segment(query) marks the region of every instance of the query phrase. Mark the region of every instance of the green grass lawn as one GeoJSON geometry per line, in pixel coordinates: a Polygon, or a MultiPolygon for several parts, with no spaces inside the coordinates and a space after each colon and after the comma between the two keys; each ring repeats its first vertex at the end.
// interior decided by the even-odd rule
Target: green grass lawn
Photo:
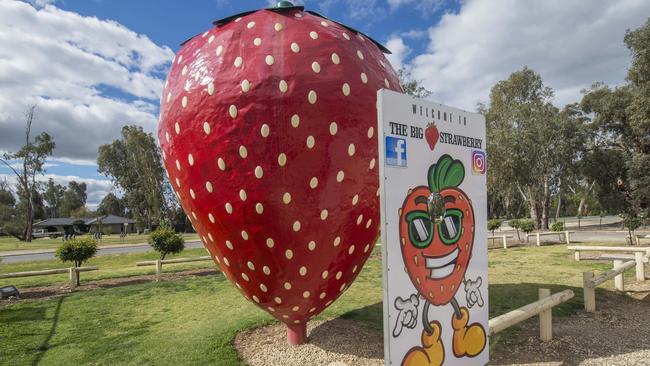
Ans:
{"type": "MultiPolygon", "coordinates": [[[[56,249],[62,242],[61,238],[52,239],[48,238],[42,238],[36,239],[31,242],[21,242],[13,237],[5,236],[0,236],[0,252],[26,250],[56,249]]],[[[105,235],[101,240],[97,241],[100,246],[106,245],[131,244],[146,243],[148,239],[148,235],[138,234],[127,235],[123,240],[119,235],[105,235]]],[[[183,234],[186,241],[199,239],[198,234],[183,234]]]]}
{"type": "MultiPolygon", "coordinates": [[[[38,363],[50,365],[77,364],[110,365],[124,364],[129,365],[236,365],[241,364],[232,345],[233,336],[242,330],[273,322],[272,318],[244,299],[221,274],[155,283],[155,282],[77,293],[54,299],[19,303],[0,308],[0,364],[33,365],[38,363]]],[[[609,264],[572,261],[572,254],[562,246],[549,246],[490,251],[489,277],[490,291],[490,317],[496,316],[520,306],[537,300],[537,289],[541,287],[551,288],[553,293],[570,287],[576,294],[575,299],[554,309],[554,315],[567,315],[582,307],[581,286],[582,271],[588,270],[603,271],[610,268],[609,264]]],[[[321,318],[342,317],[359,321],[374,329],[382,329],[382,306],[381,260],[374,258],[369,260],[358,278],[348,291],[322,314],[321,318]]],[[[126,266],[136,260],[137,255],[126,255],[110,261],[110,257],[94,259],[103,262],[105,267],[114,265],[115,271],[127,271],[126,266]]],[[[502,337],[509,337],[516,329],[492,338],[491,343],[502,337]]],[[[202,253],[189,251],[182,256],[197,255],[202,253]]],[[[90,277],[92,272],[82,274],[82,280],[90,277]]]]}

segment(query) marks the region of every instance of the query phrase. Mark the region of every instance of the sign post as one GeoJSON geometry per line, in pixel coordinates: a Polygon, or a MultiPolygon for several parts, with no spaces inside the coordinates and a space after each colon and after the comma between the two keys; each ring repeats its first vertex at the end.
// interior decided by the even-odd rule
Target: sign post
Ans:
{"type": "Polygon", "coordinates": [[[382,255],[383,259],[385,364],[391,366],[484,365],[489,361],[488,328],[487,235],[485,124],[484,116],[386,90],[379,90],[378,96],[382,255]]]}

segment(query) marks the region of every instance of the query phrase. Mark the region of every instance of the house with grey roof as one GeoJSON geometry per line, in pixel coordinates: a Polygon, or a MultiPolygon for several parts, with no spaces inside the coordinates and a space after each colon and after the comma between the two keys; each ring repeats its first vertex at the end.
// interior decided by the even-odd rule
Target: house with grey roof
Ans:
{"type": "Polygon", "coordinates": [[[106,215],[104,216],[85,218],[51,218],[38,222],[33,225],[34,229],[43,229],[47,232],[55,232],[68,234],[77,233],[93,233],[100,232],[106,235],[125,233],[135,233],[135,220],[114,215],[106,215]]]}

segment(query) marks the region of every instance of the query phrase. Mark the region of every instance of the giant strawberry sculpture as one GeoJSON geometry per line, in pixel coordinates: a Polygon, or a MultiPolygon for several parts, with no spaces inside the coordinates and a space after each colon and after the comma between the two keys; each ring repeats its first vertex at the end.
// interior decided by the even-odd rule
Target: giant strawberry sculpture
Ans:
{"type": "Polygon", "coordinates": [[[283,1],[277,8],[254,11],[215,22],[216,27],[187,41],[174,59],[163,93],[158,134],[166,170],[183,207],[210,253],[228,279],[250,300],[287,325],[290,344],[304,341],[306,321],[330,305],[355,279],[372,250],[379,231],[376,92],[380,87],[400,91],[398,79],[378,44],[354,30],[283,1]]]}

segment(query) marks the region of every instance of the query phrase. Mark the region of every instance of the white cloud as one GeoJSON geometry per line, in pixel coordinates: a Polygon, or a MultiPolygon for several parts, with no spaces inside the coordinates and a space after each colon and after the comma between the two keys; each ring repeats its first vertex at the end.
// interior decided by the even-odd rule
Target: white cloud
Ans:
{"type": "Polygon", "coordinates": [[[389,39],[386,43],[386,47],[391,51],[391,54],[387,55],[388,60],[390,61],[394,69],[398,70],[404,67],[403,62],[405,58],[411,51],[409,47],[403,42],[402,38],[394,36],[389,39]]]}
{"type": "MultiPolygon", "coordinates": [[[[87,199],[86,206],[91,209],[95,209],[104,197],[110,192],[115,190],[113,185],[110,180],[85,178],[71,175],[62,175],[46,174],[37,176],[37,181],[45,183],[51,178],[58,184],[65,186],[67,186],[70,181],[85,182],[87,186],[87,199]]],[[[10,185],[12,189],[16,186],[16,177],[12,174],[4,174],[0,173],[0,181],[6,180],[10,185]]]]}
{"type": "Polygon", "coordinates": [[[393,11],[400,7],[405,6],[412,7],[419,11],[422,16],[425,17],[432,15],[442,9],[443,5],[445,4],[444,0],[387,0],[390,9],[393,11]]]}
{"type": "Polygon", "coordinates": [[[145,36],[140,35],[113,21],[81,16],[75,13],[64,11],[40,1],[42,8],[18,1],[0,1],[0,86],[0,150],[13,151],[18,150],[24,128],[24,111],[32,104],[38,105],[33,126],[34,134],[46,131],[52,135],[57,145],[53,155],[57,158],[89,162],[95,162],[98,146],[119,137],[121,126],[125,124],[141,124],[147,131],[154,132],[157,122],[158,100],[163,83],[162,77],[174,54],[167,46],[158,46],[145,36]]]}
{"type": "Polygon", "coordinates": [[[488,101],[489,90],[497,81],[507,78],[510,73],[527,65],[541,74],[546,84],[556,90],[556,104],[560,106],[580,99],[579,90],[589,86],[595,81],[603,81],[611,84],[622,83],[630,60],[629,51],[624,47],[623,38],[626,29],[635,28],[643,24],[650,12],[650,2],[643,0],[632,0],[621,2],[597,0],[588,2],[559,0],[539,1],[495,1],[467,0],[457,14],[445,14],[439,24],[429,30],[430,43],[427,52],[414,58],[411,65],[414,78],[423,81],[423,85],[434,93],[432,99],[467,109],[473,110],[477,101],[488,101]]]}

